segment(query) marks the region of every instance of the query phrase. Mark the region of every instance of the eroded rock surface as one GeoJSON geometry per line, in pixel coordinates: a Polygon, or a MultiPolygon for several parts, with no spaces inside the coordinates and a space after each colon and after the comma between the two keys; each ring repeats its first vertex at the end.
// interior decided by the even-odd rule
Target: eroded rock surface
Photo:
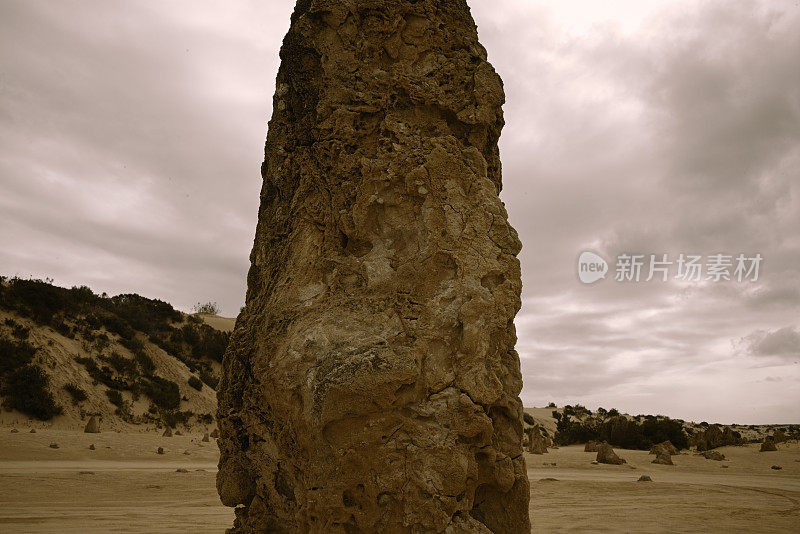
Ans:
{"type": "Polygon", "coordinates": [[[84,433],[100,433],[100,426],[98,421],[95,416],[91,416],[84,429],[84,433]]]}
{"type": "Polygon", "coordinates": [[[535,425],[527,430],[528,438],[528,452],[541,455],[548,452],[547,447],[548,447],[547,438],[543,435],[541,427],[539,425],[535,425]]]}
{"type": "Polygon", "coordinates": [[[610,445],[606,442],[598,443],[596,461],[600,463],[616,465],[620,465],[626,463],[626,461],[618,456],[610,445]]]}
{"type": "Polygon", "coordinates": [[[364,0],[300,1],[283,45],[262,173],[264,179],[245,308],[239,318],[225,357],[219,395],[220,462],[217,486],[224,505],[238,506],[234,532],[527,533],[529,489],[522,449],[521,377],[513,319],[520,306],[519,240],[498,197],[502,181],[497,143],[503,123],[501,80],[487,61],[466,2],[364,0]]]}

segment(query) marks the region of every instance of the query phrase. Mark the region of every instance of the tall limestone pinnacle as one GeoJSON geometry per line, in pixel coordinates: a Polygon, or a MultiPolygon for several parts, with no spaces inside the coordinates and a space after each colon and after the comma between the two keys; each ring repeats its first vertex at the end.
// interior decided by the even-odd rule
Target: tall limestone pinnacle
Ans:
{"type": "Polygon", "coordinates": [[[489,64],[465,0],[299,0],[284,44],[266,145],[259,217],[248,280],[247,300],[225,356],[219,395],[220,460],[217,484],[222,503],[237,507],[233,533],[529,533],[529,488],[522,448],[521,374],[513,319],[521,304],[520,243],[499,197],[501,174],[497,143],[503,123],[503,82],[489,64]]]}

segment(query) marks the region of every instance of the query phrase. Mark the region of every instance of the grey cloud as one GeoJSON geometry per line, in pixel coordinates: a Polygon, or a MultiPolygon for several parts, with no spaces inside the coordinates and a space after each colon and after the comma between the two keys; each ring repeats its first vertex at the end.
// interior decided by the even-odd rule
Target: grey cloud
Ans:
{"type": "Polygon", "coordinates": [[[751,354],[759,356],[779,356],[796,357],[800,356],[800,331],[793,327],[787,326],[774,331],[767,331],[759,330],[752,333],[742,339],[748,352],[751,354]]]}
{"type": "MultiPolygon", "coordinates": [[[[800,366],[730,347],[748,331],[776,335],[800,309],[800,184],[797,179],[800,162],[800,12],[791,0],[742,3],[666,1],[631,29],[615,23],[612,5],[602,11],[607,19],[578,31],[558,25],[560,4],[536,0],[471,2],[482,40],[505,83],[507,99],[501,149],[504,177],[503,199],[522,240],[523,306],[517,321],[526,403],[575,402],[709,420],[751,417],[759,423],[800,417],[798,393],[774,389],[766,377],[780,375],[790,382],[800,378],[800,366]],[[618,253],[761,253],[765,259],[761,280],[754,284],[615,283],[612,278],[584,287],[574,274],[577,255],[584,249],[596,250],[612,261],[618,253]],[[739,417],[732,406],[748,404],[753,410],[739,417]]],[[[217,300],[229,316],[243,303],[246,270],[256,222],[261,161],[280,46],[294,1],[221,3],[183,0],[167,3],[6,1],[0,5],[0,274],[49,276],[66,285],[85,284],[109,293],[135,292],[167,300],[186,310],[198,300],[217,300]]]]}
{"type": "Polygon", "coordinates": [[[1,265],[12,274],[55,277],[57,283],[86,283],[107,292],[134,291],[167,299],[186,310],[198,299],[218,300],[227,314],[235,314],[244,299],[244,281],[256,218],[260,182],[259,171],[277,61],[276,49],[288,24],[289,2],[230,6],[191,2],[160,4],[97,2],[10,2],[0,7],[0,90],[3,98],[0,107],[0,175],[5,193],[0,199],[1,265]]]}
{"type": "MultiPolygon", "coordinates": [[[[686,418],[701,398],[707,412],[701,418],[731,416],[725,405],[743,394],[762,416],[770,410],[786,413],[800,397],[788,391],[769,409],[758,396],[751,369],[757,362],[737,357],[729,342],[754,327],[778,329],[788,313],[800,311],[797,293],[800,259],[795,230],[800,224],[800,186],[796,179],[800,163],[800,86],[795,62],[800,53],[800,14],[789,1],[734,5],[718,2],[665,2],[631,34],[612,25],[598,25],[588,34],[573,35],[553,25],[543,4],[503,11],[513,3],[474,7],[489,56],[505,80],[508,99],[502,151],[505,185],[503,196],[523,241],[524,305],[517,323],[525,381],[524,401],[539,404],[556,399],[572,402],[613,399],[620,405],[647,401],[653,408],[686,418]],[[616,283],[608,279],[588,288],[580,285],[573,270],[576,256],[582,249],[596,250],[612,263],[619,253],[669,253],[674,262],[678,254],[761,253],[764,258],[759,283],[743,284],[616,283]],[[668,406],[652,394],[657,390],[671,399],[668,406]],[[713,402],[699,391],[716,390],[713,402]]],[[[797,376],[797,369],[782,368],[782,372],[797,376]]]]}

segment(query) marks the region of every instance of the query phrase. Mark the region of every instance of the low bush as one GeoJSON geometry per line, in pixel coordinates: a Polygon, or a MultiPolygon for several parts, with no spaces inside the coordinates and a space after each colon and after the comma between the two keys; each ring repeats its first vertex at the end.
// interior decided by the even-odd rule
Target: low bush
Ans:
{"type": "Polygon", "coordinates": [[[606,420],[594,417],[590,417],[583,421],[572,420],[569,415],[556,413],[553,414],[557,421],[557,431],[555,435],[555,442],[560,445],[567,445],[586,442],[590,440],[606,441],[613,446],[632,449],[648,449],[654,444],[669,440],[679,449],[684,449],[688,447],[688,436],[680,422],[665,417],[659,418],[652,416],[647,416],[644,421],[640,423],[622,416],[613,417],[606,420]]]}
{"type": "Polygon", "coordinates": [[[140,339],[133,337],[129,339],[120,339],[119,343],[130,351],[135,354],[144,350],[144,345],[140,339]]]}
{"type": "Polygon", "coordinates": [[[4,338],[0,338],[0,375],[7,373],[20,368],[32,361],[38,349],[26,341],[15,341],[4,338]]]}
{"type": "Polygon", "coordinates": [[[165,410],[161,412],[161,418],[164,424],[173,428],[179,424],[183,424],[185,425],[194,414],[192,411],[165,410]]]}
{"type": "Polygon", "coordinates": [[[198,378],[194,376],[190,376],[189,380],[188,378],[188,383],[190,386],[198,391],[201,391],[203,387],[203,382],[198,378]]]}
{"type": "Polygon", "coordinates": [[[71,383],[63,386],[63,388],[72,398],[74,406],[81,402],[87,400],[88,396],[86,392],[76,384],[71,383]]]}
{"type": "Polygon", "coordinates": [[[133,354],[136,361],[139,365],[143,374],[147,376],[151,375],[155,371],[156,367],[155,364],[150,356],[143,352],[137,352],[133,354]]]}
{"type": "Polygon", "coordinates": [[[137,363],[134,359],[129,359],[122,356],[116,352],[112,352],[110,356],[100,358],[110,364],[113,369],[118,373],[122,375],[134,378],[138,377],[139,373],[137,363]]]}
{"type": "Polygon", "coordinates": [[[106,394],[110,402],[117,407],[114,413],[126,420],[128,420],[131,414],[131,408],[129,403],[124,400],[120,392],[116,390],[107,390],[106,394]]]}
{"type": "Polygon", "coordinates": [[[132,384],[118,377],[114,376],[114,372],[110,367],[106,366],[100,367],[92,358],[82,357],[76,357],[75,360],[83,365],[92,379],[96,382],[104,385],[111,389],[120,390],[131,390],[132,384]]]}
{"type": "Polygon", "coordinates": [[[214,417],[211,413],[208,413],[204,414],[198,414],[197,416],[198,423],[210,425],[214,422],[214,417]]]}
{"type": "Polygon", "coordinates": [[[12,336],[18,339],[23,341],[28,339],[30,333],[30,329],[18,323],[13,326],[12,331],[12,336]]]}
{"type": "Polygon", "coordinates": [[[193,310],[196,313],[206,314],[217,315],[220,311],[219,307],[216,302],[210,302],[210,301],[202,304],[198,302],[198,303],[194,305],[193,310]]]}
{"type": "Polygon", "coordinates": [[[16,369],[4,377],[3,385],[0,391],[5,398],[4,406],[14,409],[41,420],[49,420],[62,413],[62,409],[56,403],[48,388],[49,384],[49,379],[47,375],[41,368],[29,364],[16,369]]]}
{"type": "Polygon", "coordinates": [[[150,398],[156,406],[164,410],[175,410],[180,406],[181,398],[179,388],[176,383],[155,375],[141,382],[141,391],[150,398]]]}
{"type": "Polygon", "coordinates": [[[106,394],[110,402],[115,406],[120,407],[124,406],[124,401],[120,392],[116,390],[106,390],[106,394]]]}

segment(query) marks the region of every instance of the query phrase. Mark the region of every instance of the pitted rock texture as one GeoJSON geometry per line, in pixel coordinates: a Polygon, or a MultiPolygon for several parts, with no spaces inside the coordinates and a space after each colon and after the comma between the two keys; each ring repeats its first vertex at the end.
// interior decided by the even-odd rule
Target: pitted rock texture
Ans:
{"type": "Polygon", "coordinates": [[[529,488],[522,448],[523,414],[519,394],[522,384],[513,319],[521,304],[520,243],[498,196],[502,181],[497,143],[503,123],[502,81],[487,60],[465,0],[299,1],[284,41],[262,171],[263,185],[245,309],[240,315],[225,357],[219,395],[220,462],[217,484],[223,504],[238,507],[233,532],[320,533],[529,533],[529,488]]]}

